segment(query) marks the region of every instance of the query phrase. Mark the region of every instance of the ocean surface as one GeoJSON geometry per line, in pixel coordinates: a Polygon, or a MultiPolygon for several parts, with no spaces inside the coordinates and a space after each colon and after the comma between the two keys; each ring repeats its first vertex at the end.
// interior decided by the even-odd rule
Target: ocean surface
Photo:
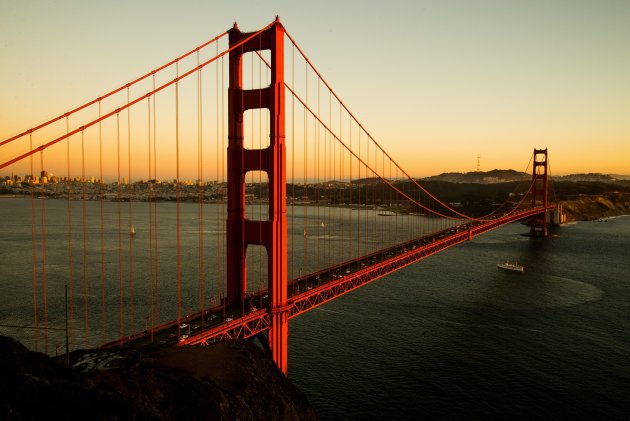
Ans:
{"type": "MultiPolygon", "coordinates": [[[[596,222],[581,222],[554,228],[549,239],[534,239],[523,236],[528,228],[518,223],[503,227],[421,261],[290,321],[289,377],[306,394],[322,419],[512,419],[630,419],[630,217],[618,217],[596,222]],[[495,264],[508,260],[524,264],[524,274],[499,270],[495,264]]],[[[45,205],[46,237],[47,322],[50,327],[64,327],[63,285],[74,279],[71,327],[73,349],[144,329],[151,316],[151,279],[159,272],[160,321],[169,320],[176,311],[174,204],[158,203],[159,225],[151,229],[149,204],[133,204],[133,224],[138,234],[131,240],[125,231],[129,225],[127,204],[104,203],[102,220],[99,202],[86,202],[85,214],[80,202],[71,203],[70,219],[65,200],[0,199],[0,326],[0,333],[17,337],[29,347],[53,354],[64,346],[63,332],[50,330],[47,337],[23,325],[33,325],[33,266],[37,288],[38,326],[43,326],[43,258],[41,206],[45,205]],[[68,221],[72,219],[72,274],[68,270],[68,221]],[[108,290],[106,312],[101,312],[101,273],[108,290]],[[156,231],[159,239],[159,260],[149,253],[156,231]],[[125,311],[123,319],[118,313],[121,305],[125,311]],[[118,235],[119,212],[122,235],[118,235]],[[107,244],[101,249],[101,235],[107,244]],[[36,239],[33,247],[32,226],[36,239]]],[[[216,205],[204,206],[204,223],[199,225],[197,204],[181,204],[181,253],[182,311],[198,306],[198,244],[200,231],[204,239],[204,278],[221,277],[223,255],[215,249],[223,244],[224,227],[214,222],[225,217],[216,205]]],[[[319,219],[311,227],[295,226],[293,240],[297,248],[304,247],[303,230],[309,229],[309,242],[313,242],[319,219]]],[[[330,233],[345,216],[333,212],[319,216],[330,233]]],[[[265,270],[254,258],[247,269],[252,288],[256,287],[256,271],[265,270]]],[[[327,234],[318,236],[340,250],[347,240],[327,234]]],[[[216,280],[208,279],[207,297],[218,288],[216,280]]],[[[374,244],[385,231],[365,240],[374,244]]]]}
{"type": "Polygon", "coordinates": [[[528,228],[516,223],[483,235],[399,271],[295,319],[290,326],[289,377],[305,392],[323,420],[356,419],[398,420],[403,419],[630,419],[630,217],[618,217],[599,222],[580,222],[553,229],[550,239],[533,239],[522,236],[528,228]],[[526,266],[523,274],[498,270],[496,264],[510,259],[526,266]]]}

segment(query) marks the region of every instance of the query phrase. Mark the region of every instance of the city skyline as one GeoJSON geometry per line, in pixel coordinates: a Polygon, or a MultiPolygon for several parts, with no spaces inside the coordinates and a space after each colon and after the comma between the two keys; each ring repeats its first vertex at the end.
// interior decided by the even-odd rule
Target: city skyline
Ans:
{"type": "Polygon", "coordinates": [[[509,4],[494,1],[468,2],[394,2],[386,4],[366,4],[359,20],[352,5],[327,2],[305,7],[291,2],[273,2],[269,5],[247,2],[236,5],[189,2],[181,6],[165,3],[95,4],[67,1],[53,6],[45,2],[0,4],[2,42],[0,49],[6,63],[0,71],[0,88],[5,94],[0,102],[0,139],[6,138],[98,96],[172,59],[238,22],[242,30],[256,30],[270,22],[276,14],[345,103],[380,144],[411,176],[422,177],[448,172],[475,171],[479,154],[483,171],[498,168],[524,170],[533,148],[549,148],[553,175],[586,172],[628,174],[630,167],[630,128],[626,121],[630,113],[627,98],[630,94],[630,53],[629,4],[611,1],[600,4],[564,1],[509,4]]]}

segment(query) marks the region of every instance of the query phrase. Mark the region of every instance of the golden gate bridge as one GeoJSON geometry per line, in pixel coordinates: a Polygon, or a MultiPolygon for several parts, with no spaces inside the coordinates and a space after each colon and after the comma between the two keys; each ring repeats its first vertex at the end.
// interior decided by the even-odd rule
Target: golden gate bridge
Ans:
{"type": "Polygon", "coordinates": [[[548,199],[548,150],[535,148],[530,160],[531,179],[516,184],[514,191],[488,215],[468,215],[437,198],[397,164],[344,103],[277,18],[261,30],[245,33],[234,27],[168,63],[82,105],[0,142],[0,169],[27,174],[22,183],[30,197],[30,277],[32,295],[29,312],[19,317],[32,319],[32,347],[49,352],[49,343],[57,340],[62,318],[49,309],[66,305],[69,347],[165,344],[205,345],[225,339],[248,338],[267,332],[266,342],[278,367],[287,374],[288,320],[408,265],[506,224],[526,219],[532,236],[546,236],[548,223],[557,206],[548,199]],[[50,221],[51,197],[65,200],[63,221],[50,221]],[[58,289],[66,286],[67,299],[58,289]],[[166,210],[161,204],[174,204],[166,210]]]}

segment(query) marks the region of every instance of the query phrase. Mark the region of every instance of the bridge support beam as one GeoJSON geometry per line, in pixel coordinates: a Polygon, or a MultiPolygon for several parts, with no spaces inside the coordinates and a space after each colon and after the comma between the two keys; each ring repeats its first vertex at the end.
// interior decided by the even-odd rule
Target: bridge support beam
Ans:
{"type": "MultiPolygon", "coordinates": [[[[267,250],[268,286],[271,304],[269,309],[271,320],[268,339],[273,358],[282,372],[286,374],[288,357],[287,256],[286,193],[285,107],[284,84],[284,28],[277,18],[275,23],[255,37],[249,39],[229,53],[228,132],[228,206],[227,233],[227,302],[233,304],[244,300],[247,292],[246,269],[246,251],[249,244],[263,245],[267,250]],[[250,221],[245,218],[245,176],[248,171],[265,171],[268,176],[269,217],[267,221],[250,221]],[[265,88],[244,90],[242,82],[242,54],[270,49],[271,55],[271,84],[265,88]],[[270,143],[267,148],[256,150],[245,149],[243,117],[246,110],[269,108],[270,120],[269,124],[270,143]]],[[[236,25],[229,31],[229,43],[231,47],[250,37],[253,33],[242,33],[236,25]]]]}
{"type": "Polygon", "coordinates": [[[538,207],[543,206],[545,210],[544,214],[536,215],[530,219],[530,235],[535,236],[542,236],[546,237],[548,234],[548,220],[547,216],[548,198],[548,178],[547,149],[534,149],[532,184],[532,207],[538,207]]]}

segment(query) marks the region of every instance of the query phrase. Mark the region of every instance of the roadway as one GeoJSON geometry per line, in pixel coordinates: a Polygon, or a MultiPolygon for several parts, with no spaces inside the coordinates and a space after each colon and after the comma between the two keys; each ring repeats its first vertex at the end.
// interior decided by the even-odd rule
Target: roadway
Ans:
{"type": "MultiPolygon", "coordinates": [[[[542,212],[542,208],[526,210],[515,214],[483,221],[469,222],[455,226],[360,257],[298,278],[288,282],[288,309],[290,319],[300,314],[400,268],[451,246],[471,239],[475,236],[492,229],[542,212]]],[[[178,321],[173,321],[105,345],[105,347],[122,345],[134,347],[141,347],[153,345],[204,344],[227,338],[247,338],[268,329],[270,324],[270,302],[268,291],[262,291],[246,296],[242,302],[235,305],[219,305],[183,317],[178,321]]]]}

